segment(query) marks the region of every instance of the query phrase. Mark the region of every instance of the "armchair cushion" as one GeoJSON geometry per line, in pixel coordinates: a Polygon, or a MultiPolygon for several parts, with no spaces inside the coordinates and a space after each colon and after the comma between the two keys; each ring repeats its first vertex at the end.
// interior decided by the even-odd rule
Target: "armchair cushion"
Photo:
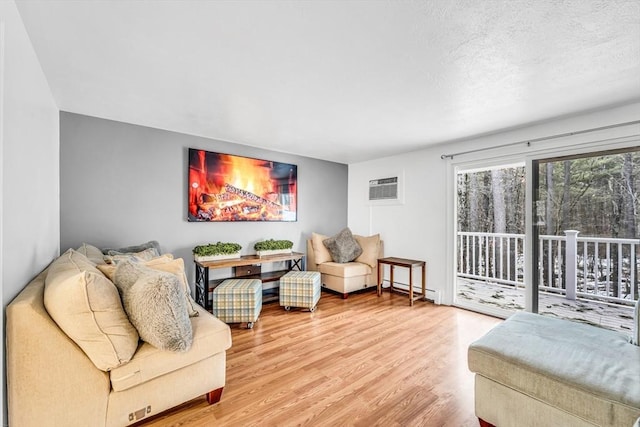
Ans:
{"type": "Polygon", "coordinates": [[[329,236],[324,235],[313,232],[312,235],[311,242],[314,253],[315,259],[316,264],[323,264],[321,263],[332,261],[331,254],[327,248],[324,244],[323,241],[327,239],[329,236]]]}
{"type": "Polygon", "coordinates": [[[372,268],[377,268],[377,260],[379,255],[380,245],[380,235],[376,234],[368,237],[358,235],[354,235],[354,237],[362,249],[362,253],[354,261],[364,263],[368,265],[372,268]]]}
{"type": "Polygon", "coordinates": [[[343,263],[327,262],[318,266],[318,270],[322,273],[346,278],[350,277],[363,276],[370,274],[372,270],[367,264],[356,262],[343,263]]]}

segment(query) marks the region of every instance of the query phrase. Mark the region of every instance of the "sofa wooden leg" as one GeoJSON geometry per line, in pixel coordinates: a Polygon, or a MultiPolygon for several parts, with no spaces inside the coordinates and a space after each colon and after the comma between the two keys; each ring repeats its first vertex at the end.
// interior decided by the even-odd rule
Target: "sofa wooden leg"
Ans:
{"type": "Polygon", "coordinates": [[[343,293],[343,299],[347,299],[348,297],[348,293],[343,293]]]}
{"type": "Polygon", "coordinates": [[[211,405],[217,403],[221,400],[222,393],[223,391],[223,387],[211,391],[206,394],[207,403],[211,405]]]}
{"type": "Polygon", "coordinates": [[[478,418],[480,426],[481,427],[497,427],[492,424],[480,418],[478,418]]]}

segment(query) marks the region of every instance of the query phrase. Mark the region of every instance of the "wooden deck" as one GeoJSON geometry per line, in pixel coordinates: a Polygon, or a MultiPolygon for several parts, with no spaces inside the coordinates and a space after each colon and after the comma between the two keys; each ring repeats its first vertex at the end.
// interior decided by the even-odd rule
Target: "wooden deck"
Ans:
{"type": "MultiPolygon", "coordinates": [[[[567,299],[562,296],[541,292],[539,300],[539,313],[550,316],[572,320],[623,332],[630,333],[633,327],[633,307],[616,305],[607,303],[580,299],[573,301],[567,299]]],[[[467,279],[458,278],[457,296],[460,301],[470,301],[485,304],[514,312],[525,309],[525,298],[524,289],[510,286],[467,279]]]]}

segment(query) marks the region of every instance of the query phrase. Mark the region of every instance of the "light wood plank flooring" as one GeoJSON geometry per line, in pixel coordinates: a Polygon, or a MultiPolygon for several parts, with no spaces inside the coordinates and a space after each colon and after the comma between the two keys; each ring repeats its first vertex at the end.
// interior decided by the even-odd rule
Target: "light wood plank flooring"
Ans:
{"type": "Polygon", "coordinates": [[[418,301],[410,308],[407,296],[385,293],[379,298],[374,291],[353,294],[346,300],[333,293],[323,292],[316,313],[295,309],[288,313],[276,303],[266,304],[253,330],[244,329],[239,325],[232,325],[233,344],[227,355],[227,375],[226,386],[220,403],[209,407],[203,396],[142,424],[146,426],[377,426],[478,426],[473,404],[473,374],[467,370],[467,347],[501,320],[456,308],[418,301]]]}

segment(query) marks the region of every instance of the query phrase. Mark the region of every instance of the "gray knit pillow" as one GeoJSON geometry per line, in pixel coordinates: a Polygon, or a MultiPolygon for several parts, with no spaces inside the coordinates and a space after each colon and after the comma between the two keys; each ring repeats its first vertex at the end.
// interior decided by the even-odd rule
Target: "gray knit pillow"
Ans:
{"type": "Polygon", "coordinates": [[[120,292],[124,308],[132,324],[136,328],[141,339],[159,349],[180,352],[186,351],[191,347],[193,340],[192,326],[189,317],[187,304],[179,280],[174,274],[158,271],[145,266],[135,261],[126,260],[118,263],[114,276],[114,282],[120,292]]]}
{"type": "Polygon", "coordinates": [[[353,236],[349,228],[345,228],[336,235],[327,239],[323,240],[323,243],[330,253],[334,262],[339,263],[346,263],[352,261],[362,254],[362,249],[361,247],[353,236]]]}
{"type": "Polygon", "coordinates": [[[141,252],[147,249],[154,249],[156,257],[157,256],[161,255],[160,245],[159,245],[158,241],[153,240],[142,244],[125,247],[119,248],[103,248],[102,251],[104,255],[109,255],[109,252],[117,252],[121,254],[134,253],[141,252]]]}

